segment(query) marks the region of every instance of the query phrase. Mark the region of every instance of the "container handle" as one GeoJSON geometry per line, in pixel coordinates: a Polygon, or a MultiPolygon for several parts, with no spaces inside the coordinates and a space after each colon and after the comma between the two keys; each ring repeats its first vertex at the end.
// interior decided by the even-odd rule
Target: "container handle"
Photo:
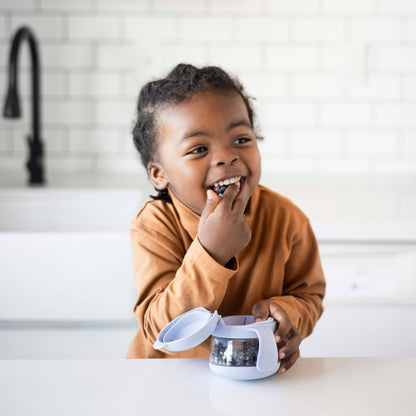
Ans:
{"type": "Polygon", "coordinates": [[[273,331],[268,327],[264,327],[260,326],[256,328],[251,329],[256,332],[259,340],[259,347],[256,367],[260,372],[269,371],[277,366],[278,362],[278,349],[274,335],[273,331]]]}

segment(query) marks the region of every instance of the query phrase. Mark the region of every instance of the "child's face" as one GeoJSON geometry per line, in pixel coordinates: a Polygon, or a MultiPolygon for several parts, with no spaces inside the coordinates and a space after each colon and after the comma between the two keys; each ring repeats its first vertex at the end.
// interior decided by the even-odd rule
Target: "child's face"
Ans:
{"type": "Polygon", "coordinates": [[[227,179],[241,177],[241,185],[237,198],[247,203],[259,181],[261,170],[260,156],[257,144],[257,139],[251,127],[246,106],[241,96],[206,91],[195,95],[183,103],[163,109],[158,112],[158,149],[155,162],[151,163],[148,168],[152,183],[158,190],[168,187],[179,200],[197,214],[201,214],[206,204],[208,188],[214,188],[218,194],[218,183],[227,179]]]}

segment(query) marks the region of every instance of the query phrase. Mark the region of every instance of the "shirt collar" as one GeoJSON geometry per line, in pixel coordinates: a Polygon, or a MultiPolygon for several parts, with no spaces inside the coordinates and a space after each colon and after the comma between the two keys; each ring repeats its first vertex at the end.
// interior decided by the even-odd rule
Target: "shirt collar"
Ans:
{"type": "MultiPolygon", "coordinates": [[[[189,208],[182,203],[173,193],[168,187],[168,192],[171,199],[174,207],[179,217],[181,223],[192,239],[195,239],[198,233],[199,222],[201,217],[189,208]]],[[[248,221],[250,228],[252,223],[254,214],[256,211],[259,203],[260,195],[260,190],[258,185],[254,191],[252,195],[246,208],[245,215],[248,221]]]]}

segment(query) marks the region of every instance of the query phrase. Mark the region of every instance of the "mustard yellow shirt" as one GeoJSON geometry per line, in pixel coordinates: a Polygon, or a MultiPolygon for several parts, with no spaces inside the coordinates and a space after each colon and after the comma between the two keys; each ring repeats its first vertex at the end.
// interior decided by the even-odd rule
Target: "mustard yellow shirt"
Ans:
{"type": "Polygon", "coordinates": [[[197,234],[200,217],[185,206],[170,193],[172,203],[156,200],[148,201],[131,224],[131,236],[135,279],[138,295],[134,308],[134,313],[139,323],[138,331],[129,348],[128,358],[176,357],[200,358],[209,356],[209,340],[194,348],[182,353],[154,350],[152,346],[158,334],[164,326],[181,314],[197,307],[204,307],[213,312],[217,310],[221,316],[251,314],[251,308],[256,302],[266,299],[274,301],[286,310],[292,322],[298,329],[303,338],[310,335],[323,310],[322,303],[325,291],[325,283],[316,240],[308,219],[291,201],[277,193],[259,185],[254,192],[247,207],[245,214],[252,231],[251,241],[235,258],[227,268],[217,263],[207,252],[197,239],[197,234]]]}

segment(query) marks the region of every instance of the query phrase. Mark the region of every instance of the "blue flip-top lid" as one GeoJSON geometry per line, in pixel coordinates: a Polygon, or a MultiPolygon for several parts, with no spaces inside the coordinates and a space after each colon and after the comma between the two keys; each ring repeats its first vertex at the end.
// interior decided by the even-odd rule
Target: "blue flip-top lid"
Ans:
{"type": "Polygon", "coordinates": [[[195,347],[207,339],[212,333],[217,325],[218,321],[220,317],[216,311],[213,313],[202,307],[198,307],[183,314],[178,317],[165,326],[159,334],[157,339],[153,346],[156,349],[164,348],[173,351],[183,351],[195,347]]]}

